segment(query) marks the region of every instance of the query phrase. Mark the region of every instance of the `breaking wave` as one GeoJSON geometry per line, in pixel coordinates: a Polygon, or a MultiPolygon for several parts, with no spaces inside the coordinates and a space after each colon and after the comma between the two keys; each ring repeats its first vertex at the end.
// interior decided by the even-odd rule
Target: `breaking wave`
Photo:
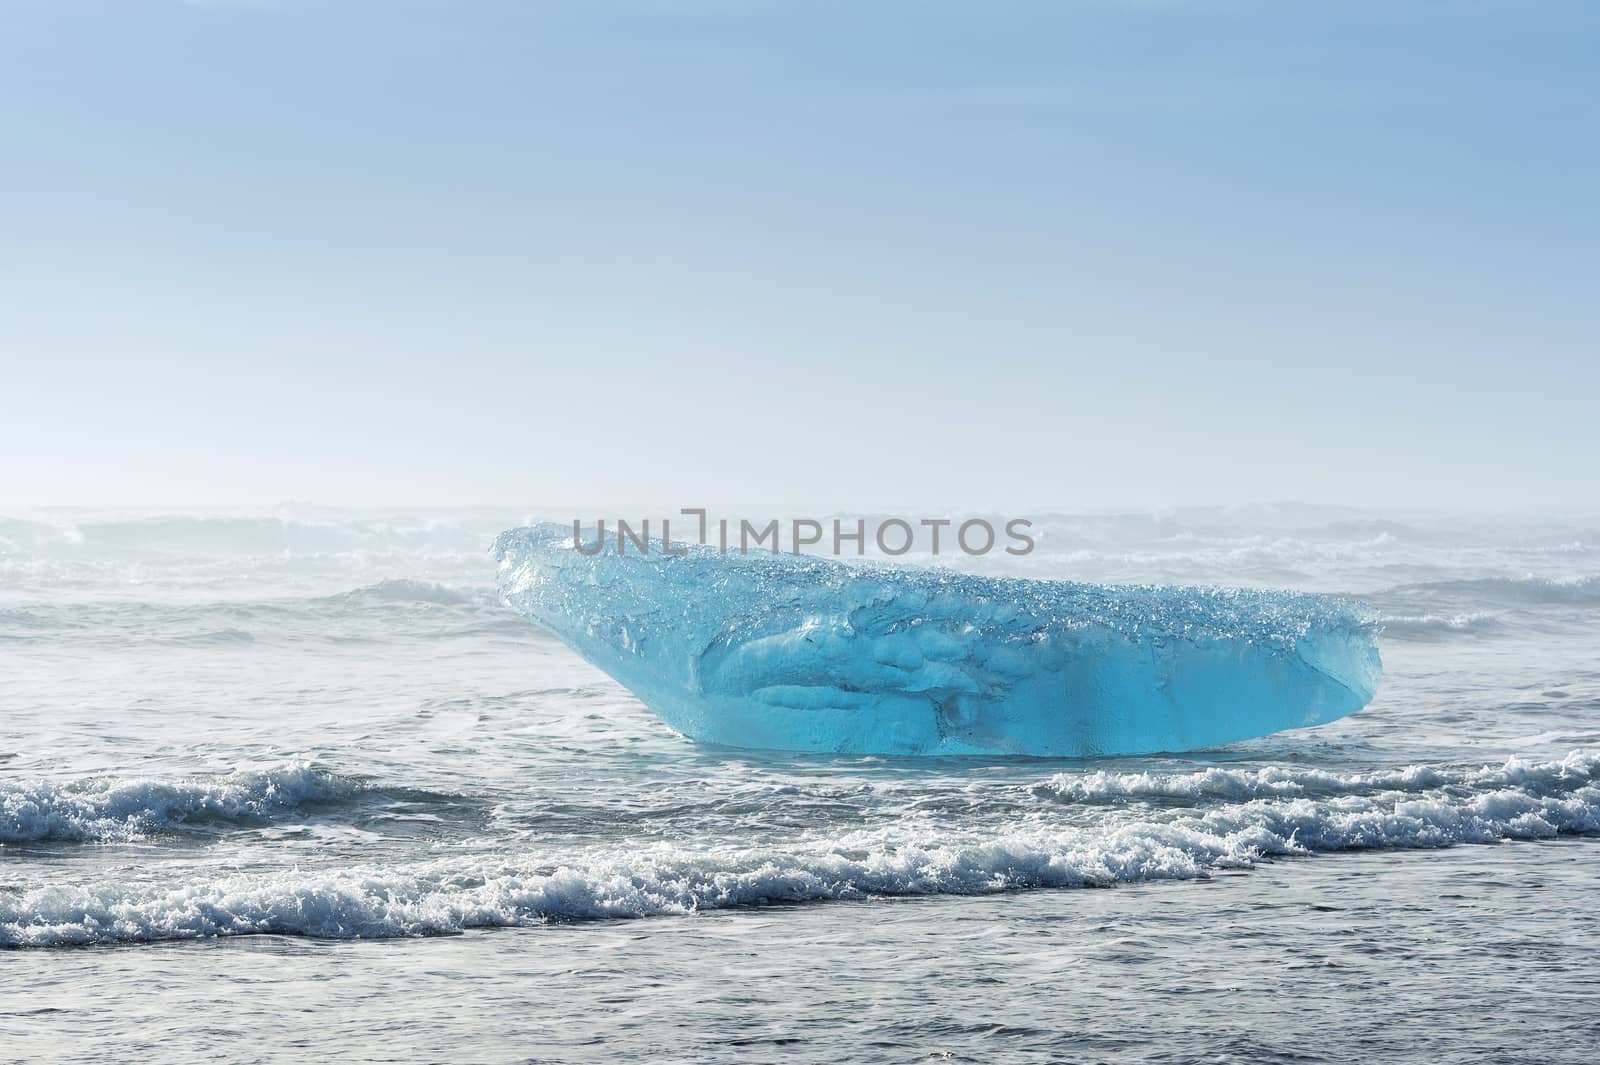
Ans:
{"type": "Polygon", "coordinates": [[[1101,771],[1077,774],[1059,774],[1034,789],[1037,795],[1075,802],[1099,803],[1144,799],[1251,801],[1264,798],[1358,796],[1457,789],[1489,793],[1513,787],[1541,795],[1567,793],[1600,783],[1600,755],[1575,752],[1558,762],[1528,762],[1512,757],[1501,766],[1451,770],[1422,766],[1368,773],[1342,774],[1313,769],[1270,766],[1249,771],[1213,767],[1186,773],[1116,773],[1101,771]]]}
{"type": "Polygon", "coordinates": [[[0,946],[61,946],[258,934],[361,938],[451,934],[474,928],[533,925],[555,920],[640,917],[763,904],[1112,885],[1120,882],[1203,878],[1220,869],[1246,869],[1269,858],[1363,848],[1429,848],[1600,831],[1600,757],[1574,754],[1559,762],[1525,763],[1514,759],[1497,768],[1440,770],[1417,767],[1391,773],[1344,775],[1270,768],[1253,772],[1214,770],[1185,774],[1092,774],[1077,780],[1060,776],[1031,789],[1036,796],[1093,799],[1218,796],[1229,801],[1213,809],[1162,816],[1160,810],[1113,811],[1094,825],[1064,826],[1048,801],[1006,832],[953,831],[936,821],[904,821],[829,838],[808,836],[781,845],[701,847],[661,844],[620,853],[593,849],[559,860],[441,860],[409,869],[373,867],[226,875],[169,888],[116,882],[48,886],[0,899],[0,946]]]}
{"type": "Polygon", "coordinates": [[[120,779],[98,777],[64,783],[25,781],[0,783],[0,843],[63,841],[125,842],[196,821],[248,822],[269,820],[308,803],[339,800],[363,790],[358,782],[296,763],[274,768],[212,777],[196,776],[172,780],[120,779]]]}

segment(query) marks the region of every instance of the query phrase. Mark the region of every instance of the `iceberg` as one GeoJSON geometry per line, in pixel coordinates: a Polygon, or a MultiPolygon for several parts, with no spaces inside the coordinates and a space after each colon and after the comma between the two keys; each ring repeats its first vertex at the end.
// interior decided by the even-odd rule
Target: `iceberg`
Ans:
{"type": "Polygon", "coordinates": [[[814,556],[722,553],[711,547],[686,546],[683,554],[620,552],[614,539],[592,556],[575,549],[572,527],[544,524],[504,532],[495,543],[500,599],[624,685],[668,725],[691,739],[748,748],[878,755],[1010,754],[1073,757],[1184,751],[1215,746],[1333,720],[1359,710],[1374,696],[1381,673],[1376,623],[1339,599],[1296,592],[1165,586],[1104,586],[1066,581],[987,577],[882,563],[846,563],[814,556]]]}

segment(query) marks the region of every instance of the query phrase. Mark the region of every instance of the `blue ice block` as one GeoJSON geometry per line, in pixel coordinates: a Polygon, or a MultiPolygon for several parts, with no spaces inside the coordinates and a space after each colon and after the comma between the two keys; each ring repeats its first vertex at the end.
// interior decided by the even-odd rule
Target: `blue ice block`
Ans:
{"type": "Polygon", "coordinates": [[[721,554],[713,547],[690,547],[684,555],[618,550],[614,539],[592,557],[574,549],[571,527],[547,524],[504,532],[496,542],[501,599],[622,683],[671,727],[693,739],[752,748],[869,754],[1017,754],[1070,757],[1190,750],[1330,721],[1358,710],[1373,697],[1381,672],[1375,626],[1346,603],[1322,596],[1278,591],[1092,584],[965,575],[950,571],[771,554],[721,554]]]}

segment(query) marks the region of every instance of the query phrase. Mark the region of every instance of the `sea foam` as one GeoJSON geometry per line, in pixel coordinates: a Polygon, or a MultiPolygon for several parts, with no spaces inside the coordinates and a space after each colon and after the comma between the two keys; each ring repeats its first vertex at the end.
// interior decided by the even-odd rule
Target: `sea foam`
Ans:
{"type": "Polygon", "coordinates": [[[1034,806],[1004,833],[955,829],[936,820],[905,820],[831,836],[805,835],[760,846],[653,845],[610,851],[594,848],[563,857],[530,855],[517,861],[446,859],[404,868],[377,866],[230,875],[165,886],[108,881],[48,886],[0,898],[0,946],[51,946],[262,934],[363,938],[449,934],[475,928],[533,925],[555,920],[646,917],[761,904],[1113,885],[1119,882],[1203,878],[1220,869],[1247,869],[1266,858],[1365,848],[1429,848],[1600,831],[1600,757],[1576,753],[1561,761],[1465,769],[1414,768],[1392,773],[1339,775],[1275,768],[1230,776],[1224,773],[1090,775],[1077,785],[1061,777],[1017,788],[1034,806]],[[1206,795],[1236,799],[1203,812],[1144,809],[1089,825],[1062,825],[1057,801],[1065,796],[1206,795]]]}

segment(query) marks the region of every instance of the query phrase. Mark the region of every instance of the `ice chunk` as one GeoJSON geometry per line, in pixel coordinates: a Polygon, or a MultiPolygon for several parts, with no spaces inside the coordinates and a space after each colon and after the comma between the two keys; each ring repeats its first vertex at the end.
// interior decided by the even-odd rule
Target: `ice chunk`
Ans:
{"type": "Polygon", "coordinates": [[[848,753],[905,754],[1005,753],[1078,757],[1196,749],[1328,721],[1361,709],[1374,694],[1381,671],[1375,626],[1337,599],[1291,592],[1145,586],[1123,587],[964,575],[944,570],[838,562],[815,557],[724,554],[692,546],[685,555],[618,553],[614,540],[592,557],[573,549],[571,528],[547,524],[505,532],[496,543],[501,599],[625,685],[670,726],[693,739],[746,747],[848,753]]]}

